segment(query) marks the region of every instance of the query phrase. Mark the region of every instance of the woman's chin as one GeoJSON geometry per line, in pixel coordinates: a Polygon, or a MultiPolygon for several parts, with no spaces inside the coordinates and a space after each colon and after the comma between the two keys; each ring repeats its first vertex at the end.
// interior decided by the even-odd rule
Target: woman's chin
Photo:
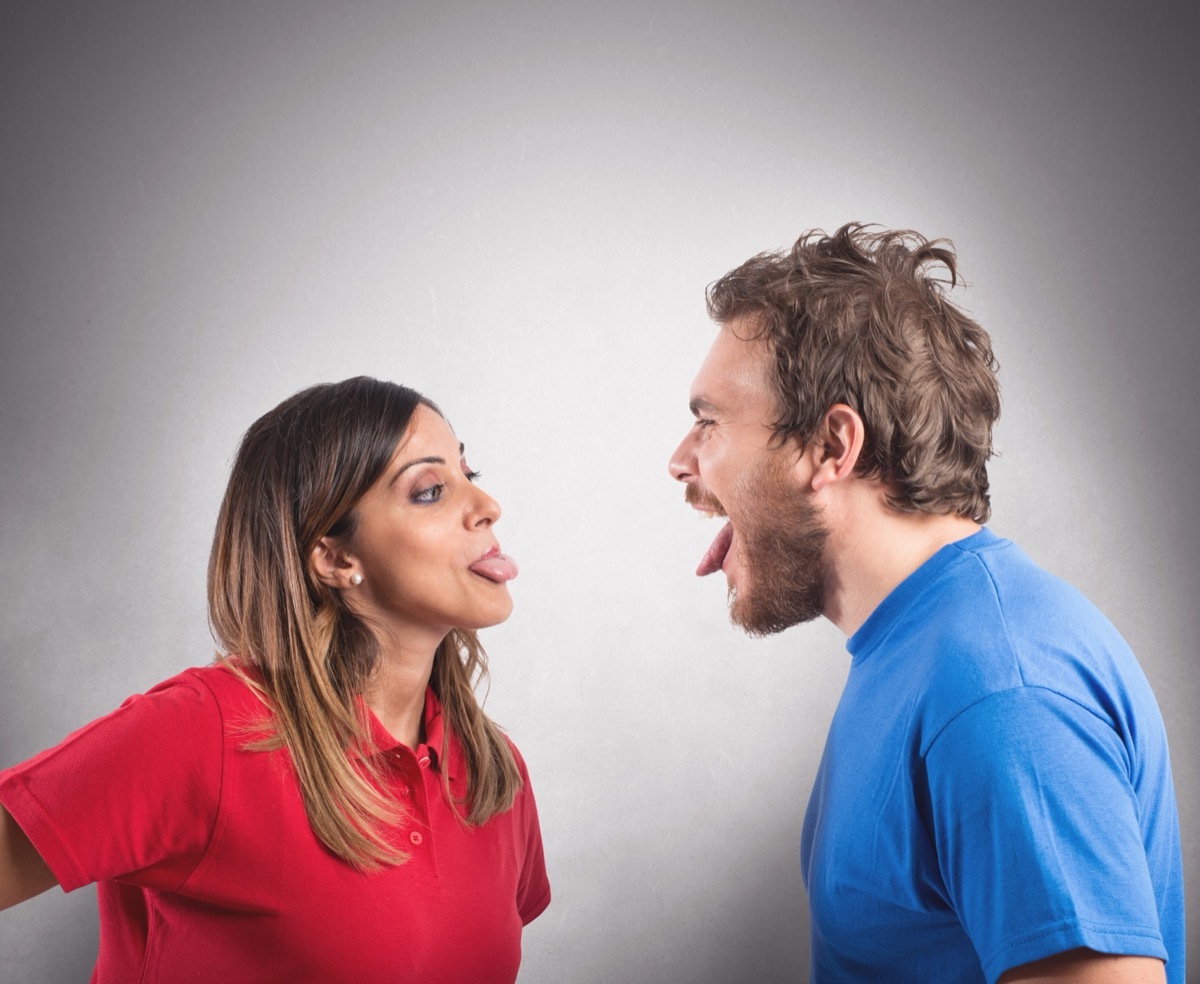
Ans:
{"type": "Polygon", "coordinates": [[[486,607],[482,606],[459,623],[460,628],[475,630],[488,628],[505,622],[511,614],[513,609],[513,603],[506,586],[500,585],[501,591],[493,602],[486,607]]]}

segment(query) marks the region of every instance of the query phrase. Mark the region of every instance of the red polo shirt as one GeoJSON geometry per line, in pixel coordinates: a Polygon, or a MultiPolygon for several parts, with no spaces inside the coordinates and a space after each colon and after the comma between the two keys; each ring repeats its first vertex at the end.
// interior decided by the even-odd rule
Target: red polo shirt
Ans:
{"type": "Polygon", "coordinates": [[[391,787],[412,815],[395,836],[411,857],[407,863],[364,875],[333,855],[312,834],[287,752],[250,753],[241,749],[264,707],[246,685],[224,668],[188,669],[68,737],[62,744],[0,774],[0,800],[22,827],[65,891],[97,881],[100,912],[100,946],[93,984],[204,982],[278,984],[354,982],[420,982],[424,984],[512,984],[520,961],[520,928],[546,908],[550,896],[535,805],[522,759],[516,758],[525,783],[512,808],[477,828],[464,827],[443,798],[439,768],[447,771],[452,792],[461,796],[466,785],[460,750],[452,737],[446,763],[436,761],[443,733],[440,705],[429,690],[424,714],[427,742],[414,753],[371,720],[391,787]]]}

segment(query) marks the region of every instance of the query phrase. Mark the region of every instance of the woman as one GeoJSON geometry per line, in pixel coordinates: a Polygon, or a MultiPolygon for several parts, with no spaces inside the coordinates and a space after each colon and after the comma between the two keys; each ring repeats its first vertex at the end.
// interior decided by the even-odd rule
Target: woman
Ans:
{"type": "Polygon", "coordinates": [[[487,668],[474,630],[503,621],[512,609],[506,584],[517,572],[493,535],[500,507],[475,485],[458,440],[433,403],[404,387],[361,377],[301,391],[258,420],[242,440],[218,519],[207,576],[210,620],[221,651],[214,665],[181,673],[0,777],[0,906],[12,905],[58,883],[66,890],[97,881],[101,919],[96,982],[513,982],[519,964],[521,927],[543,911],[550,897],[536,813],[523,764],[515,749],[478,707],[472,684],[487,668]]]}

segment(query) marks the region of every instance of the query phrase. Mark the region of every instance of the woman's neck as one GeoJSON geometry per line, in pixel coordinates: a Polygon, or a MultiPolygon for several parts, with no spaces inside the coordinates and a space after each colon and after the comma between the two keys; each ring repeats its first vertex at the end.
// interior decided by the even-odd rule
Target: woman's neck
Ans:
{"type": "Polygon", "coordinates": [[[363,696],[368,706],[385,730],[397,740],[414,749],[422,738],[422,731],[425,694],[432,670],[434,654],[421,654],[392,650],[381,653],[363,696]]]}

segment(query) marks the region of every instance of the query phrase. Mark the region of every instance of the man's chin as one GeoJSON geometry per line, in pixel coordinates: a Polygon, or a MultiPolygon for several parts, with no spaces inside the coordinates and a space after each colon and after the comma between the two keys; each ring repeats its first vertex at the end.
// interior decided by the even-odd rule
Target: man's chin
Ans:
{"type": "Polygon", "coordinates": [[[731,623],[753,637],[764,637],[780,633],[790,627],[812,621],[821,616],[821,611],[812,605],[773,605],[757,602],[749,591],[741,591],[731,587],[729,599],[729,614],[731,623]]]}

